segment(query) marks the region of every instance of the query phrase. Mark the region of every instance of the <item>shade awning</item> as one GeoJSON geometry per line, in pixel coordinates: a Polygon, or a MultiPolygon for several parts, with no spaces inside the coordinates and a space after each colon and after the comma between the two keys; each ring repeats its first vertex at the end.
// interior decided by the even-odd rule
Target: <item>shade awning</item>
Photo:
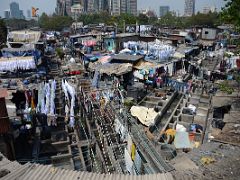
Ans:
{"type": "Polygon", "coordinates": [[[153,68],[162,67],[163,65],[162,64],[158,64],[150,62],[145,61],[141,61],[137,63],[134,67],[135,69],[142,70],[148,70],[153,68]]]}
{"type": "Polygon", "coordinates": [[[102,74],[112,75],[114,74],[118,76],[125,74],[126,74],[132,71],[132,66],[133,68],[132,64],[128,63],[118,64],[120,63],[110,63],[112,64],[108,63],[102,64],[98,62],[96,63],[90,63],[89,66],[90,71],[99,71],[101,75],[102,74]]]}
{"type": "Polygon", "coordinates": [[[175,58],[180,59],[185,58],[185,54],[183,54],[179,52],[175,52],[173,56],[175,58]]]}

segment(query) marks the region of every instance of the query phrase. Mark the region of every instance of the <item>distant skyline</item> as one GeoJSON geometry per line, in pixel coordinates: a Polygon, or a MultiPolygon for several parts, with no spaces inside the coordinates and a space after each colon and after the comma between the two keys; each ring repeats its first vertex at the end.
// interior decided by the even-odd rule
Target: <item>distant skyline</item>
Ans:
{"type": "MultiPolygon", "coordinates": [[[[27,10],[30,10],[32,6],[33,7],[38,7],[39,9],[39,13],[41,16],[42,12],[46,12],[48,14],[52,14],[55,10],[56,4],[56,0],[0,0],[0,16],[4,18],[4,11],[9,9],[9,5],[11,2],[15,2],[19,3],[19,6],[24,12],[25,17],[27,14],[27,10]]],[[[151,9],[155,11],[158,16],[159,12],[159,7],[162,6],[169,6],[171,11],[173,10],[182,15],[184,10],[184,0],[138,0],[138,10],[143,9],[151,9]]],[[[224,0],[196,0],[196,12],[200,11],[201,13],[203,8],[203,7],[210,6],[210,7],[214,6],[217,8],[218,12],[225,4],[224,0]]]]}
{"type": "MultiPolygon", "coordinates": [[[[162,6],[168,6],[170,7],[170,11],[175,11],[181,15],[183,15],[184,11],[184,4],[185,0],[138,0],[138,9],[150,9],[155,11],[158,16],[159,12],[159,7],[162,6]]],[[[224,7],[226,3],[224,0],[195,0],[196,2],[196,8],[195,12],[202,12],[203,8],[206,7],[211,6],[209,7],[215,6],[217,9],[217,11],[220,11],[222,7],[224,7]]]]}

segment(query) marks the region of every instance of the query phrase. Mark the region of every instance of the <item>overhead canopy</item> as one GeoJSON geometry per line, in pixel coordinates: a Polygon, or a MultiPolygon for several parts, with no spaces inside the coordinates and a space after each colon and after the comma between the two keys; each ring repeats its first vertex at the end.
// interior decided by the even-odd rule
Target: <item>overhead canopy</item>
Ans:
{"type": "Polygon", "coordinates": [[[118,53],[131,53],[132,51],[130,49],[126,48],[122,50],[118,53]]]}
{"type": "Polygon", "coordinates": [[[162,64],[158,64],[150,62],[145,61],[141,61],[139,62],[135,65],[134,66],[135,69],[142,70],[148,70],[153,68],[162,67],[163,65],[162,64]]]}
{"type": "Polygon", "coordinates": [[[143,56],[135,55],[122,54],[118,54],[118,55],[113,56],[111,60],[112,63],[129,63],[134,64],[138,62],[143,59],[143,56]]]}
{"type": "Polygon", "coordinates": [[[109,62],[109,61],[111,57],[112,56],[105,56],[101,57],[98,61],[99,62],[102,64],[104,64],[108,62],[109,62]]]}
{"type": "Polygon", "coordinates": [[[98,62],[94,63],[90,63],[89,66],[90,71],[99,71],[101,75],[102,74],[113,75],[113,74],[119,76],[125,74],[126,74],[132,71],[132,66],[133,68],[132,64],[128,63],[121,64],[117,63],[111,63],[113,64],[108,63],[102,64],[98,62]]]}
{"type": "Polygon", "coordinates": [[[183,54],[179,52],[175,52],[173,56],[175,58],[180,59],[185,58],[185,54],[183,54]]]}
{"type": "Polygon", "coordinates": [[[13,39],[13,42],[28,42],[35,43],[39,41],[41,34],[41,32],[39,31],[34,31],[25,30],[21,31],[15,31],[9,32],[8,37],[9,38],[13,39]]]}

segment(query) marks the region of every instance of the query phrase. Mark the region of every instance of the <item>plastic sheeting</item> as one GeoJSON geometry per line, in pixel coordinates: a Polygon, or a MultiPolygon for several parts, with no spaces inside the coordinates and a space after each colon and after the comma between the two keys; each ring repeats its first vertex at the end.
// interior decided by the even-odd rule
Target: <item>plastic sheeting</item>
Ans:
{"type": "Polygon", "coordinates": [[[93,46],[95,46],[97,44],[96,40],[87,40],[82,42],[83,45],[88,47],[93,46]]]}
{"type": "Polygon", "coordinates": [[[1,58],[0,61],[0,72],[3,71],[13,71],[18,69],[27,70],[32,69],[36,69],[36,65],[35,62],[34,57],[30,56],[31,57],[21,57],[5,58],[1,58]]]}
{"type": "Polygon", "coordinates": [[[13,32],[9,32],[8,37],[9,38],[13,39],[13,42],[28,42],[35,43],[39,41],[41,34],[40,30],[39,32],[37,31],[11,31],[13,32]]]}
{"type": "Polygon", "coordinates": [[[89,65],[89,69],[92,71],[99,71],[101,75],[102,74],[105,74],[110,75],[114,74],[118,76],[125,74],[132,71],[132,66],[133,68],[132,64],[128,63],[121,64],[117,63],[111,63],[113,64],[107,63],[102,65],[98,63],[99,64],[91,63],[89,65]]]}
{"type": "Polygon", "coordinates": [[[104,56],[102,57],[98,60],[98,61],[103,64],[108,63],[111,57],[112,56],[104,56]]]}
{"type": "Polygon", "coordinates": [[[155,112],[153,108],[148,108],[141,106],[132,106],[132,108],[130,110],[132,116],[137,117],[140,122],[146,126],[149,126],[154,123],[154,121],[158,114],[159,113],[155,112]]]}

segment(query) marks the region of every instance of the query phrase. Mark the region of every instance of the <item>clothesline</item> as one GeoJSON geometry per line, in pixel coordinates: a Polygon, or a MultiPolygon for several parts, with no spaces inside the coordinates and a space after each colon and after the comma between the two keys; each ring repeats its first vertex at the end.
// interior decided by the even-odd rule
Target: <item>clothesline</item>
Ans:
{"type": "Polygon", "coordinates": [[[35,69],[36,67],[36,66],[35,62],[34,57],[30,56],[32,57],[21,57],[11,58],[7,59],[9,58],[0,59],[0,71],[11,71],[19,69],[27,70],[31,69],[35,69]]]}
{"type": "Polygon", "coordinates": [[[4,58],[6,57],[0,58],[0,63],[3,62],[7,61],[7,62],[11,61],[15,61],[20,60],[18,61],[25,60],[32,60],[35,58],[32,56],[26,56],[28,57],[21,56],[23,57],[20,56],[18,57],[14,57],[4,58]]]}
{"type": "MultiPolygon", "coordinates": [[[[56,117],[57,118],[58,117],[63,118],[67,117],[64,115],[55,114],[51,115],[49,114],[45,116],[50,117],[56,117]]],[[[19,118],[19,116],[6,116],[4,117],[0,117],[0,119],[11,118],[19,118]]],[[[33,113],[27,112],[29,113],[26,112],[24,113],[19,114],[22,115],[29,115],[33,113]]],[[[69,117],[71,117],[78,118],[82,116],[78,115],[76,117],[76,115],[72,116],[68,116],[69,117]]]]}

